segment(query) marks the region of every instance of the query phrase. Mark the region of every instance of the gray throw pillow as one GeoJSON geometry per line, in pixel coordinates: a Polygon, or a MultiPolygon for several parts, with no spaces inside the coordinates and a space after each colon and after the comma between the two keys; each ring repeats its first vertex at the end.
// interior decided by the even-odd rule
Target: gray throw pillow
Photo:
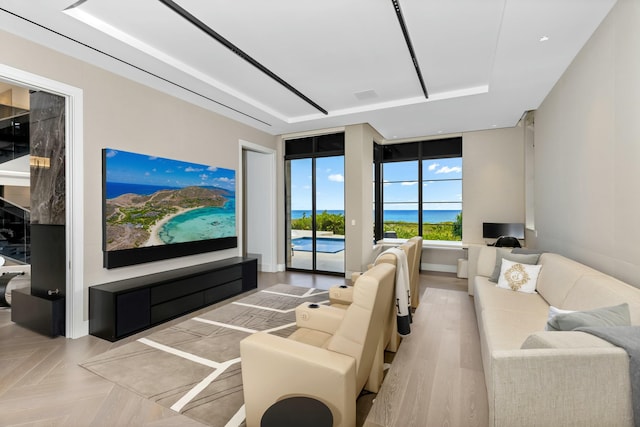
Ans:
{"type": "Polygon", "coordinates": [[[554,331],[570,331],[580,327],[609,326],[630,326],[631,323],[630,318],[629,306],[626,302],[617,306],[605,307],[584,311],[580,311],[558,314],[548,321],[547,326],[547,330],[554,331]]]}
{"type": "Polygon", "coordinates": [[[488,280],[497,284],[500,273],[502,264],[502,259],[506,259],[510,261],[522,264],[526,264],[533,265],[537,264],[541,253],[527,254],[522,254],[512,253],[510,249],[500,248],[496,248],[496,261],[494,269],[492,274],[488,280]]]}

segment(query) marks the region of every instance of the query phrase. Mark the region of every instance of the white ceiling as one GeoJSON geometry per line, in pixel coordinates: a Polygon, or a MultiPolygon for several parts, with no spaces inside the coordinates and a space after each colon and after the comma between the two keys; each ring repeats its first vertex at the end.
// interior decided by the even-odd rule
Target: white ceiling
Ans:
{"type": "Polygon", "coordinates": [[[88,0],[74,4],[76,0],[0,0],[0,28],[88,61],[275,135],[327,128],[357,123],[369,123],[388,140],[514,126],[526,110],[536,109],[617,0],[400,0],[400,5],[429,97],[424,97],[391,0],[177,0],[173,1],[328,112],[322,113],[178,15],[159,0],[88,0]]]}

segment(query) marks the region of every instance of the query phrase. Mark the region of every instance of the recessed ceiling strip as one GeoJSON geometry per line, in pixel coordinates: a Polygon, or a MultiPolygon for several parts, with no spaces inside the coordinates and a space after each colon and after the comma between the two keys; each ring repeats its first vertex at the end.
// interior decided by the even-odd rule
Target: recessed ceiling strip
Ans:
{"type": "Polygon", "coordinates": [[[274,73],[245,52],[218,33],[180,6],[171,0],[158,0],[162,3],[205,33],[217,41],[237,55],[255,67],[271,78],[322,113],[328,115],[327,111],[274,73]]]}
{"type": "Polygon", "coordinates": [[[428,100],[428,95],[427,91],[421,71],[415,54],[406,24],[400,7],[399,0],[391,0],[393,5],[401,28],[405,39],[406,44],[408,49],[424,95],[428,100]]]}
{"type": "Polygon", "coordinates": [[[212,102],[220,106],[239,114],[268,126],[273,126],[269,123],[223,103],[203,94],[179,84],[157,74],[151,72],[132,63],[126,61],[113,55],[82,42],[29,19],[23,16],[17,14],[4,8],[0,8],[0,12],[4,12],[15,17],[49,32],[96,52],[105,56],[149,75],[174,86],[212,102]]]}

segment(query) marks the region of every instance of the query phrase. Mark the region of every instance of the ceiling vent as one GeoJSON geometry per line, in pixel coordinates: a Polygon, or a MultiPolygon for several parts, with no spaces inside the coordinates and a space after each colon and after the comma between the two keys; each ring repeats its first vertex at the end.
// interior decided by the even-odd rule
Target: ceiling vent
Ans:
{"type": "Polygon", "coordinates": [[[373,90],[367,90],[363,91],[354,93],[354,95],[358,100],[363,101],[378,98],[378,94],[373,90]]]}

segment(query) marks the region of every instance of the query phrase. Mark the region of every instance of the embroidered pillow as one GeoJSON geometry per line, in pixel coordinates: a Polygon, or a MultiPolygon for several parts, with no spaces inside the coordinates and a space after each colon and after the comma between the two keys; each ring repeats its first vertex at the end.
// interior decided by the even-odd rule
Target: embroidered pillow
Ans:
{"type": "Polygon", "coordinates": [[[511,249],[501,248],[497,248],[496,253],[496,260],[493,273],[488,280],[497,284],[500,273],[503,259],[524,264],[537,264],[541,253],[513,253],[511,249]]]}
{"type": "Polygon", "coordinates": [[[498,279],[498,287],[515,291],[527,293],[535,293],[538,275],[542,266],[540,265],[532,265],[514,262],[507,259],[503,259],[500,272],[498,279]]]}

